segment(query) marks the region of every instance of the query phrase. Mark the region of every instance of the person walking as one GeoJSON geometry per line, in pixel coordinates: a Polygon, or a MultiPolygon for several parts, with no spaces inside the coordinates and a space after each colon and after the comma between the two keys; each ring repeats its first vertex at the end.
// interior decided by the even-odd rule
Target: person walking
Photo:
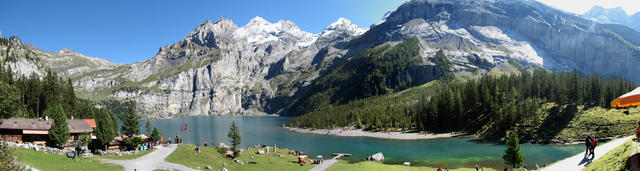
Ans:
{"type": "Polygon", "coordinates": [[[595,156],[595,151],[594,153],[597,144],[597,140],[595,136],[592,136],[590,143],[591,143],[590,148],[590,154],[592,158],[592,160],[595,156]]]}
{"type": "Polygon", "coordinates": [[[591,137],[589,133],[587,133],[585,139],[585,147],[586,145],[585,156],[584,155],[585,159],[590,153],[591,139],[591,137]]]}

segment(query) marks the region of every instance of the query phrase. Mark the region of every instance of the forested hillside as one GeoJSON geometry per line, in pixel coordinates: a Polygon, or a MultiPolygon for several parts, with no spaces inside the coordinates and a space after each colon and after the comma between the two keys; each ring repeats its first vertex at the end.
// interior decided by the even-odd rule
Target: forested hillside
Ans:
{"type": "MultiPolygon", "coordinates": [[[[0,67],[0,114],[3,118],[14,117],[21,117],[32,118],[43,117],[46,110],[51,107],[60,105],[68,117],[80,118],[93,118],[96,111],[94,102],[83,100],[77,98],[71,80],[62,78],[58,74],[51,70],[47,70],[44,76],[40,76],[34,73],[28,76],[22,75],[18,76],[10,67],[6,68],[0,67]]],[[[6,43],[9,39],[0,38],[0,43],[6,43]]],[[[1,64],[7,61],[0,61],[1,64]]],[[[6,59],[11,61],[11,58],[6,59]]]]}
{"type": "Polygon", "coordinates": [[[541,69],[530,71],[522,70],[520,74],[497,76],[488,75],[478,80],[458,81],[438,80],[420,87],[413,88],[403,92],[351,102],[344,105],[327,107],[290,120],[287,124],[289,126],[311,128],[332,128],[350,126],[374,131],[383,130],[394,130],[398,129],[434,132],[441,132],[460,131],[470,133],[477,133],[487,137],[503,137],[506,131],[524,125],[535,127],[550,127],[563,126],[551,124],[544,119],[560,121],[567,119],[571,120],[579,110],[607,106],[609,102],[618,96],[636,88],[636,84],[622,79],[604,78],[597,76],[583,76],[574,71],[569,73],[556,73],[541,69]],[[541,108],[550,104],[554,107],[541,108]]]}
{"type": "Polygon", "coordinates": [[[289,105],[288,110],[284,113],[290,115],[296,115],[305,113],[328,106],[344,104],[352,100],[381,95],[409,88],[427,82],[423,75],[417,74],[418,66],[424,62],[420,54],[419,38],[412,37],[394,46],[387,44],[372,48],[364,51],[352,57],[345,63],[337,67],[329,73],[321,77],[314,81],[307,92],[289,105]]]}
{"type": "Polygon", "coordinates": [[[79,102],[75,95],[71,80],[58,77],[53,71],[48,70],[46,74],[42,79],[38,76],[34,74],[28,77],[24,76],[20,76],[15,80],[14,73],[9,69],[0,68],[0,85],[2,93],[3,108],[8,109],[3,111],[8,115],[22,117],[42,117],[45,110],[50,107],[56,105],[61,105],[68,116],[73,116],[77,118],[92,118],[89,108],[91,108],[88,104],[79,102]]]}

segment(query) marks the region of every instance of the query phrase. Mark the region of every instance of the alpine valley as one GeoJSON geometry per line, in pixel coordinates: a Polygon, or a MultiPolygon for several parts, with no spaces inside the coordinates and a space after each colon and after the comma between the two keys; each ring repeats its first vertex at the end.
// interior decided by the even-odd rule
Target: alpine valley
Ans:
{"type": "Polygon", "coordinates": [[[299,115],[309,111],[298,107],[316,103],[312,97],[325,96],[337,105],[353,100],[395,92],[432,81],[444,75],[439,69],[436,53],[441,49],[452,64],[452,70],[458,75],[469,73],[483,75],[492,71],[515,72],[514,61],[527,68],[543,67],[555,71],[576,71],[585,75],[595,74],[618,77],[640,84],[640,33],[625,26],[613,24],[601,24],[578,15],[558,10],[532,0],[413,0],[388,13],[382,20],[366,29],[361,28],[342,17],[317,34],[304,32],[291,21],[283,20],[273,23],[257,16],[244,26],[239,26],[230,19],[221,18],[214,22],[208,20],[197,26],[181,40],[159,49],[156,55],[146,61],[129,64],[116,64],[102,59],[85,56],[68,49],[52,52],[43,51],[14,37],[0,43],[0,60],[5,68],[10,68],[22,75],[43,75],[49,68],[66,78],[70,78],[79,97],[96,101],[134,102],[139,115],[146,118],[164,118],[188,115],[260,115],[264,114],[299,115]],[[387,68],[374,79],[364,78],[373,66],[367,65],[376,60],[397,61],[381,67],[387,68]],[[370,85],[388,84],[381,87],[364,87],[356,90],[363,92],[350,91],[353,82],[374,81],[370,85]],[[353,77],[343,78],[335,73],[353,73],[353,77]],[[343,84],[341,88],[331,89],[334,84],[343,84]],[[335,98],[338,92],[347,98],[335,98]]]}

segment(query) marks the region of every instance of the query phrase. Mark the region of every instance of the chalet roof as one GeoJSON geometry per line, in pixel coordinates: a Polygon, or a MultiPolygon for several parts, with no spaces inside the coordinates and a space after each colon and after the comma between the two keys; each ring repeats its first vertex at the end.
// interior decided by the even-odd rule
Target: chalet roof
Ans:
{"type": "Polygon", "coordinates": [[[79,119],[68,119],[67,122],[69,126],[69,132],[72,133],[89,133],[93,131],[93,130],[88,124],[85,120],[79,119]]]}
{"type": "Polygon", "coordinates": [[[88,125],[92,128],[96,128],[97,127],[96,124],[95,119],[84,119],[85,123],[86,121],[88,125]]]}
{"type": "MultiPolygon", "coordinates": [[[[3,119],[0,125],[0,129],[7,129],[30,130],[49,130],[51,127],[52,122],[53,124],[53,118],[46,121],[44,119],[30,118],[10,118],[8,119],[3,119]]],[[[79,119],[67,119],[70,134],[71,133],[88,133],[94,131],[85,120],[79,119]]]]}
{"type": "Polygon", "coordinates": [[[24,129],[31,130],[49,130],[53,121],[54,120],[50,120],[46,121],[44,119],[26,118],[11,118],[7,119],[3,119],[1,124],[0,125],[0,129],[15,129],[26,130],[24,129]]]}

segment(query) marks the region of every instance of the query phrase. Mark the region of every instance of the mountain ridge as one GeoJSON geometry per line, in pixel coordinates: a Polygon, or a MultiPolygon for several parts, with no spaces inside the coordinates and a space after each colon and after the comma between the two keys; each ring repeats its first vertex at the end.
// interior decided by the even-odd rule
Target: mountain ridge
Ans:
{"type": "Polygon", "coordinates": [[[605,8],[599,5],[595,5],[588,11],[581,15],[586,18],[602,23],[619,24],[624,25],[633,29],[640,32],[640,11],[633,14],[627,14],[621,7],[609,8],[605,8]]]}
{"type": "MultiPolygon", "coordinates": [[[[188,115],[230,115],[279,114],[296,99],[303,98],[318,78],[330,73],[360,52],[373,47],[387,44],[394,45],[413,37],[417,38],[420,48],[418,52],[423,62],[418,66],[427,68],[435,66],[434,59],[435,53],[442,49],[453,65],[451,70],[458,73],[470,72],[484,74],[511,60],[516,60],[526,65],[543,66],[551,70],[568,71],[575,69],[584,74],[595,74],[616,76],[639,82],[640,76],[631,74],[639,72],[634,66],[639,65],[638,39],[633,38],[638,32],[615,25],[600,24],[547,6],[535,1],[519,0],[515,1],[497,0],[472,1],[468,0],[451,1],[413,0],[386,14],[382,21],[365,30],[342,18],[326,27],[322,32],[314,34],[303,31],[288,19],[272,23],[260,17],[256,17],[240,28],[231,19],[221,18],[213,22],[205,20],[186,35],[183,40],[161,47],[153,57],[147,60],[130,64],[88,63],[95,67],[78,67],[76,61],[92,61],[87,58],[80,58],[57,64],[46,59],[64,56],[53,52],[42,53],[27,49],[20,41],[10,45],[0,45],[1,60],[5,61],[10,56],[19,56],[15,62],[8,62],[4,65],[23,69],[22,74],[38,71],[53,65],[63,76],[71,78],[80,97],[96,100],[136,101],[136,108],[143,117],[160,118],[188,115]]],[[[65,50],[61,53],[73,56],[73,52],[65,50]]]]}
{"type": "MultiPolygon", "coordinates": [[[[268,105],[265,99],[273,97],[278,89],[288,89],[295,92],[297,88],[290,89],[293,85],[300,85],[323,69],[336,57],[344,53],[341,49],[332,47],[338,43],[347,41],[361,33],[361,29],[342,17],[326,28],[323,34],[312,34],[301,30],[292,22],[284,19],[272,24],[260,17],[256,17],[243,27],[238,27],[231,19],[221,18],[214,22],[206,20],[193,29],[183,40],[160,48],[155,56],[147,60],[130,64],[116,65],[105,64],[106,67],[90,71],[68,74],[73,80],[81,97],[97,100],[113,99],[137,102],[136,109],[146,117],[172,117],[178,114],[200,115],[220,114],[263,113],[263,108],[268,105]],[[323,56],[313,57],[318,51],[322,51],[323,56]],[[288,81],[289,86],[282,86],[282,81],[288,81]],[[296,73],[303,70],[305,74],[296,73]]],[[[38,66],[24,66],[12,64],[19,67],[33,69],[20,74],[25,74],[44,69],[38,66]]],[[[70,50],[61,50],[57,55],[76,54],[70,50]]]]}

